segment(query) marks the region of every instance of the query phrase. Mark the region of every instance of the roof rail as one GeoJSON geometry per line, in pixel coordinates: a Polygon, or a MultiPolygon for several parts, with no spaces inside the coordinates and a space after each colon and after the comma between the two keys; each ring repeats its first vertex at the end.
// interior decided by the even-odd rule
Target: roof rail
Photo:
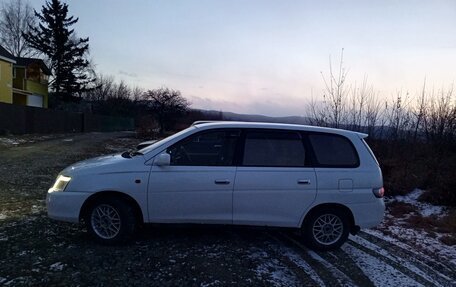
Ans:
{"type": "Polygon", "coordinates": [[[219,121],[197,121],[193,122],[191,126],[194,126],[207,123],[221,122],[219,121]]]}

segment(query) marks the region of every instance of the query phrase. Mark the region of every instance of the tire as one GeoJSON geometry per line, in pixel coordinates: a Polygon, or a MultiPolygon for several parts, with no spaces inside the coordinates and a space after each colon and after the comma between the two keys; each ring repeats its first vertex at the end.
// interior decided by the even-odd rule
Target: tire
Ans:
{"type": "Polygon", "coordinates": [[[302,228],[303,235],[307,245],[311,249],[321,251],[326,251],[338,249],[348,238],[350,227],[349,219],[346,213],[339,209],[323,208],[325,209],[319,209],[311,213],[306,220],[304,225],[302,228]]]}
{"type": "Polygon", "coordinates": [[[88,231],[95,240],[103,244],[115,244],[124,243],[131,239],[136,232],[138,224],[132,207],[119,199],[115,198],[101,198],[91,204],[86,214],[85,221],[88,231]]]}

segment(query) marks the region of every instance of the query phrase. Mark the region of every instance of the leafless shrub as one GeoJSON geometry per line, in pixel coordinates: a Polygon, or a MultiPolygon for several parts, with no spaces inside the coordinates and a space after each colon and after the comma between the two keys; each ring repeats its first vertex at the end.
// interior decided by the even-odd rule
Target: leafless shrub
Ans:
{"type": "Polygon", "coordinates": [[[422,127],[424,131],[427,141],[436,144],[450,144],[454,145],[456,126],[456,110],[455,99],[453,93],[453,86],[452,86],[446,90],[442,89],[438,91],[436,96],[432,96],[428,102],[428,104],[425,108],[426,112],[423,116],[424,121],[422,127]]]}

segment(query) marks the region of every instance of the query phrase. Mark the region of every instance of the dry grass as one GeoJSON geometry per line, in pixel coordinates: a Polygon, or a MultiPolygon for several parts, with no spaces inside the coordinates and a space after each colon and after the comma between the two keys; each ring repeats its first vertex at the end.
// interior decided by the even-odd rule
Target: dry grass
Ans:
{"type": "Polygon", "coordinates": [[[413,205],[408,203],[394,201],[388,204],[388,210],[391,215],[397,218],[399,217],[403,217],[406,215],[414,214],[418,212],[417,208],[413,205]]]}
{"type": "Polygon", "coordinates": [[[438,239],[443,243],[450,246],[456,245],[456,211],[455,210],[442,217],[434,216],[424,217],[418,214],[414,214],[406,219],[407,224],[416,229],[421,229],[426,231],[430,234],[435,238],[438,235],[435,233],[444,234],[444,235],[438,239]]]}
{"type": "Polygon", "coordinates": [[[452,246],[456,245],[456,237],[453,235],[446,235],[439,238],[440,242],[441,242],[446,245],[451,246],[452,246]]]}
{"type": "MultiPolygon", "coordinates": [[[[433,238],[437,238],[439,233],[444,235],[438,239],[443,243],[449,246],[453,246],[456,245],[456,208],[448,208],[446,215],[440,217],[435,215],[425,217],[420,214],[416,206],[409,203],[394,201],[387,205],[389,214],[392,216],[389,220],[391,221],[402,220],[402,224],[409,228],[424,230],[433,238]]],[[[394,224],[392,222],[386,224],[394,224]]]]}

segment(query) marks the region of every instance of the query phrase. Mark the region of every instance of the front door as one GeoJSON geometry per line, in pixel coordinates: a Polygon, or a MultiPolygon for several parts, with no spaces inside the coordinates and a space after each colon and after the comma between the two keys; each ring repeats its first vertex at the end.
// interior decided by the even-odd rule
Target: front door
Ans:
{"type": "Polygon", "coordinates": [[[171,166],[153,166],[150,172],[148,202],[149,218],[151,222],[180,222],[203,223],[232,223],[232,197],[236,168],[233,164],[235,148],[240,132],[238,130],[226,129],[196,133],[162,151],[171,155],[171,166]]]}

